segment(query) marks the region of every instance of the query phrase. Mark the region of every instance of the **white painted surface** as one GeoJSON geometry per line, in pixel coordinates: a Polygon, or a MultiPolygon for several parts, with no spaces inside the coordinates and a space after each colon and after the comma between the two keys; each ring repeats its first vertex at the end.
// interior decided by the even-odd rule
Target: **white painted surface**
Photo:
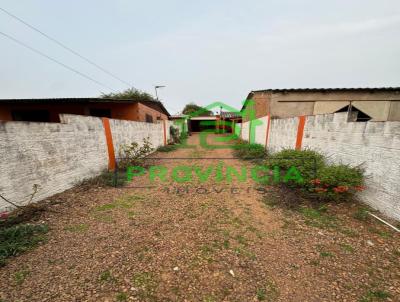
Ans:
{"type": "MultiPolygon", "coordinates": [[[[27,196],[33,192],[32,188],[35,183],[42,188],[35,196],[33,202],[38,201],[71,188],[79,181],[98,175],[108,168],[108,153],[103,125],[101,118],[73,115],[60,115],[61,123],[13,122],[0,122],[0,194],[18,205],[23,205],[22,201],[30,200],[27,196]]],[[[149,136],[152,143],[155,148],[164,143],[163,125],[117,120],[109,120],[113,136],[116,154],[121,145],[130,143],[134,141],[142,142],[143,138],[149,136]]],[[[9,205],[0,199],[0,211],[9,209],[9,205]]]]}

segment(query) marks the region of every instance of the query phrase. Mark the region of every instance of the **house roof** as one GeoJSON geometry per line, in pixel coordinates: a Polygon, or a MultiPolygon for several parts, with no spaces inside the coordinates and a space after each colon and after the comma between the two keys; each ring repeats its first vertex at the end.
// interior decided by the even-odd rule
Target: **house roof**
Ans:
{"type": "Polygon", "coordinates": [[[130,99],[125,99],[103,98],[30,98],[32,99],[26,98],[28,99],[0,99],[0,103],[7,104],[38,104],[43,103],[47,104],[60,103],[80,103],[84,104],[91,103],[112,103],[123,104],[138,103],[158,105],[163,112],[168,116],[171,116],[167,110],[164,106],[162,102],[158,101],[149,101],[147,100],[141,101],[130,99]]]}
{"type": "Polygon", "coordinates": [[[357,88],[292,88],[274,89],[270,89],[256,90],[252,91],[252,93],[259,92],[276,92],[280,93],[289,92],[331,92],[338,91],[345,92],[350,91],[355,92],[353,91],[368,92],[379,92],[392,91],[396,91],[400,92],[400,87],[375,87],[377,88],[371,87],[361,87],[357,88]]]}
{"type": "Polygon", "coordinates": [[[242,114],[241,113],[233,112],[221,112],[221,117],[224,118],[242,118],[242,114]]]}

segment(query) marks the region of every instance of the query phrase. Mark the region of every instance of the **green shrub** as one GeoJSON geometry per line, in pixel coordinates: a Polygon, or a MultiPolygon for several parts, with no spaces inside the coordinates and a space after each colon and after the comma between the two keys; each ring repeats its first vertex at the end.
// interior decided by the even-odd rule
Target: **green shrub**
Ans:
{"type": "Polygon", "coordinates": [[[170,133],[171,141],[175,144],[179,144],[180,142],[180,138],[179,129],[171,125],[170,128],[170,133]]]}
{"type": "Polygon", "coordinates": [[[363,171],[360,169],[341,164],[333,165],[328,164],[323,155],[315,151],[309,150],[298,150],[286,149],[272,155],[265,161],[265,165],[272,167],[279,167],[282,173],[288,170],[292,167],[296,167],[303,179],[303,182],[291,182],[286,184],[292,187],[296,187],[301,188],[303,192],[307,193],[307,197],[315,198],[319,200],[330,201],[336,201],[348,199],[353,196],[355,192],[364,190],[363,183],[363,171]]]}
{"type": "Polygon", "coordinates": [[[265,158],[267,155],[267,151],[266,151],[264,146],[260,144],[250,143],[252,144],[245,142],[247,141],[239,141],[234,147],[234,156],[245,160],[258,159],[265,158]]]}
{"type": "Polygon", "coordinates": [[[7,258],[17,255],[35,246],[39,243],[45,240],[44,234],[48,232],[48,227],[45,225],[40,225],[24,224],[0,229],[0,266],[4,265],[7,258]]]}
{"type": "Polygon", "coordinates": [[[144,158],[154,150],[151,143],[150,144],[149,138],[144,138],[142,146],[139,146],[138,142],[133,142],[128,145],[122,145],[120,151],[119,149],[119,154],[120,160],[118,164],[119,168],[126,170],[125,169],[130,166],[144,166],[144,158]]]}
{"type": "Polygon", "coordinates": [[[318,170],[317,174],[317,178],[310,181],[311,186],[310,191],[318,194],[325,198],[336,200],[340,200],[348,198],[352,196],[355,192],[364,190],[363,183],[363,171],[357,168],[354,168],[347,165],[340,164],[338,165],[328,165],[323,167],[318,170]]]}
{"type": "Polygon", "coordinates": [[[315,151],[309,150],[303,150],[285,149],[270,156],[269,156],[265,163],[268,167],[279,167],[281,170],[286,171],[290,169],[288,168],[295,167],[299,171],[305,182],[309,182],[316,177],[318,170],[325,166],[324,156],[315,151]]]}

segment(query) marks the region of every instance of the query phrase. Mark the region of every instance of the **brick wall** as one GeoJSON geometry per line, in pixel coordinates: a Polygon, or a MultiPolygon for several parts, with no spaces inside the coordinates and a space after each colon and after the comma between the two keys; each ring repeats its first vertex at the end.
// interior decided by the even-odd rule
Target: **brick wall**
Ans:
{"type": "MultiPolygon", "coordinates": [[[[0,193],[14,203],[20,204],[31,193],[34,184],[38,184],[41,188],[32,201],[38,201],[70,188],[83,179],[98,175],[108,167],[108,153],[104,129],[101,118],[73,115],[60,115],[61,123],[11,122],[0,122],[0,193]]],[[[117,120],[109,120],[116,153],[122,144],[137,141],[141,142],[143,137],[149,136],[154,148],[163,145],[164,139],[163,125],[159,123],[155,124],[117,120]]],[[[0,199],[0,211],[8,208],[8,204],[0,199]]]]}

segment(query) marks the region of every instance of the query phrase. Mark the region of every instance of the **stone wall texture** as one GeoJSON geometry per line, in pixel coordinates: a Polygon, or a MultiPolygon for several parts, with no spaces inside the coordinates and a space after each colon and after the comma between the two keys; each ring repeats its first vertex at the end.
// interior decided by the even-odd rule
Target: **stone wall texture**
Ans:
{"type": "MultiPolygon", "coordinates": [[[[75,115],[60,115],[61,123],[13,122],[0,122],[0,194],[16,204],[21,205],[28,201],[34,185],[39,185],[40,189],[31,202],[35,202],[66,190],[83,180],[100,174],[108,168],[108,154],[104,128],[101,118],[75,115]]],[[[158,123],[147,123],[109,119],[116,154],[122,144],[128,144],[135,141],[141,143],[144,137],[148,137],[155,148],[164,144],[163,120],[158,123]]],[[[0,211],[11,209],[7,203],[0,199],[0,211]]],[[[169,137],[169,132],[167,127],[167,137],[169,137]]],[[[169,122],[165,122],[168,128],[169,122]]]]}
{"type": "MultiPolygon", "coordinates": [[[[326,155],[331,162],[347,164],[354,166],[360,166],[365,169],[367,189],[360,194],[360,199],[374,208],[379,210],[390,217],[400,220],[400,122],[347,122],[347,113],[337,113],[311,116],[307,115],[302,142],[302,149],[306,148],[318,151],[326,155]]],[[[295,118],[275,119],[271,120],[268,144],[267,148],[273,153],[285,148],[295,149],[299,120],[299,118],[295,118]]],[[[260,133],[256,137],[263,135],[264,131],[261,127],[256,131],[260,133]]]]}

